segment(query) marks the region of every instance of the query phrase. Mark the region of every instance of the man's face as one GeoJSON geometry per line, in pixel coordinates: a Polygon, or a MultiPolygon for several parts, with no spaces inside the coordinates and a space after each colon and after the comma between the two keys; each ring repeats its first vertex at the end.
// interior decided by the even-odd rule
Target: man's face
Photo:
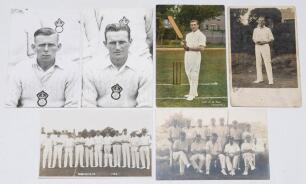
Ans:
{"type": "Polygon", "coordinates": [[[263,27],[265,23],[265,21],[264,17],[259,17],[258,20],[258,25],[261,27],[263,27]]]}
{"type": "Polygon", "coordinates": [[[126,31],[111,31],[106,33],[106,40],[105,44],[109,51],[110,57],[115,59],[117,60],[121,60],[127,58],[130,45],[130,41],[131,42],[128,37],[128,32],[126,31]]]}
{"type": "Polygon", "coordinates": [[[211,120],[211,125],[214,126],[215,126],[216,121],[213,117],[211,120]]]}
{"type": "Polygon", "coordinates": [[[190,23],[190,27],[193,32],[197,31],[199,28],[199,26],[195,20],[194,22],[192,22],[190,23]]]}
{"type": "Polygon", "coordinates": [[[46,61],[44,62],[54,61],[57,51],[61,48],[61,44],[58,43],[58,36],[57,34],[54,34],[50,35],[40,35],[36,36],[34,40],[34,44],[32,46],[37,55],[37,60],[40,61],[46,61]]]}

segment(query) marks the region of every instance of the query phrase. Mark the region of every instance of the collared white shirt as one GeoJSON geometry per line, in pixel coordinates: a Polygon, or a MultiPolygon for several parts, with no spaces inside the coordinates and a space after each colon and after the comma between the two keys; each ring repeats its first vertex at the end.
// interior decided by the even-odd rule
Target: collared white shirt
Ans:
{"type": "Polygon", "coordinates": [[[188,149],[188,142],[185,140],[186,141],[176,140],[173,145],[173,149],[176,149],[182,151],[186,151],[187,153],[188,149]]]}
{"type": "Polygon", "coordinates": [[[103,136],[100,135],[95,137],[94,138],[95,145],[102,145],[103,143],[103,136]]]}
{"type": "Polygon", "coordinates": [[[197,47],[204,46],[205,48],[206,44],[206,36],[198,29],[197,31],[188,33],[186,36],[186,43],[188,47],[197,47]]]}
{"type": "Polygon", "coordinates": [[[113,138],[109,136],[110,137],[104,137],[103,142],[104,145],[111,145],[113,141],[113,138]]]}
{"type": "Polygon", "coordinates": [[[229,142],[228,145],[227,143],[224,149],[224,153],[231,154],[233,154],[240,151],[240,149],[238,145],[239,144],[233,143],[232,146],[229,142]]]}
{"type": "Polygon", "coordinates": [[[70,148],[72,148],[74,145],[74,139],[72,138],[67,137],[69,138],[65,139],[65,144],[64,142],[65,147],[70,148]]]}
{"type": "Polygon", "coordinates": [[[77,143],[85,143],[85,139],[83,137],[79,137],[75,139],[75,144],[77,146],[83,146],[83,144],[76,144],[77,143]]]}
{"type": "Polygon", "coordinates": [[[196,134],[196,133],[195,129],[190,127],[191,128],[185,128],[184,131],[186,135],[186,139],[191,139],[195,138],[196,134]]]}
{"type": "Polygon", "coordinates": [[[54,146],[63,146],[64,142],[63,138],[60,136],[59,137],[55,137],[54,140],[54,146]]]}
{"type": "Polygon", "coordinates": [[[212,141],[208,141],[206,145],[206,148],[207,152],[212,154],[213,155],[217,155],[218,152],[222,152],[222,148],[220,143],[218,141],[213,144],[212,141]]]}
{"type": "Polygon", "coordinates": [[[242,143],[241,148],[242,153],[243,151],[250,150],[255,151],[256,148],[255,145],[256,144],[246,142],[242,143]]]}
{"type": "Polygon", "coordinates": [[[89,137],[91,138],[86,138],[85,141],[85,145],[87,146],[91,146],[95,144],[94,139],[95,138],[89,137]]]}
{"type": "Polygon", "coordinates": [[[197,127],[196,130],[196,134],[200,135],[202,139],[206,139],[207,136],[209,136],[209,131],[207,127],[197,127]]]}
{"type": "Polygon", "coordinates": [[[121,141],[124,143],[129,143],[130,142],[130,138],[129,134],[124,135],[123,133],[121,136],[121,141]]]}
{"type": "Polygon", "coordinates": [[[114,66],[110,60],[109,55],[102,57],[97,56],[94,62],[87,62],[84,67],[83,82],[82,105],[84,107],[151,107],[153,98],[153,67],[151,62],[142,60],[138,57],[131,55],[129,55],[126,62],[119,70],[114,66]],[[111,88],[118,85],[122,88],[120,92],[112,90],[111,88]]]}
{"type": "Polygon", "coordinates": [[[194,141],[191,145],[191,152],[200,152],[204,153],[206,148],[206,145],[204,141],[200,141],[199,143],[195,142],[194,141]]]}
{"type": "Polygon", "coordinates": [[[273,33],[272,35],[271,29],[265,26],[261,28],[262,27],[258,26],[254,29],[253,34],[253,41],[256,42],[261,41],[270,42],[274,40],[273,33]]]}
{"type": "Polygon", "coordinates": [[[46,71],[44,71],[40,68],[35,59],[28,61],[24,61],[18,64],[11,73],[9,77],[8,85],[7,90],[7,96],[5,102],[5,107],[16,107],[20,104],[20,107],[39,107],[37,94],[43,91],[48,94],[47,103],[44,107],[79,107],[80,102],[81,86],[81,73],[79,69],[79,65],[72,63],[65,63],[58,58],[53,66],[46,71]]]}
{"type": "Polygon", "coordinates": [[[136,147],[138,147],[140,144],[140,138],[137,136],[133,137],[131,137],[130,140],[131,146],[136,147]]]}
{"type": "Polygon", "coordinates": [[[53,144],[53,141],[51,137],[47,137],[43,140],[42,145],[45,146],[47,148],[52,148],[53,144]]]}
{"type": "Polygon", "coordinates": [[[150,144],[150,136],[148,135],[143,136],[143,134],[140,138],[140,144],[144,146],[149,146],[150,144]]]}

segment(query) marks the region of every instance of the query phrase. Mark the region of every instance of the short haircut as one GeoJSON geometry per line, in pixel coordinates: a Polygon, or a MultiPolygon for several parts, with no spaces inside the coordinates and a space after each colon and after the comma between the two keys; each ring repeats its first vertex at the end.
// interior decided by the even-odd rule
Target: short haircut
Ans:
{"type": "Polygon", "coordinates": [[[111,23],[113,24],[108,24],[105,29],[105,41],[107,41],[107,37],[106,36],[107,32],[112,32],[125,31],[128,33],[128,37],[129,41],[131,38],[130,34],[131,30],[130,32],[130,28],[127,24],[119,23],[111,23]]]}
{"type": "Polygon", "coordinates": [[[193,19],[189,22],[191,23],[194,22],[198,23],[196,24],[199,25],[199,21],[195,19],[193,19]]]}
{"type": "Polygon", "coordinates": [[[34,36],[34,38],[40,35],[48,36],[50,35],[57,34],[57,32],[53,29],[48,27],[45,27],[41,28],[35,31],[34,36]]]}

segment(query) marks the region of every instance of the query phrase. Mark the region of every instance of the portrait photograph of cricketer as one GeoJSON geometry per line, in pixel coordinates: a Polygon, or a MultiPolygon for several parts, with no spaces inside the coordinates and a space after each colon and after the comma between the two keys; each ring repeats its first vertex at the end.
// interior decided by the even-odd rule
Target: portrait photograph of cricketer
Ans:
{"type": "Polygon", "coordinates": [[[139,110],[121,110],[113,111],[109,110],[101,111],[95,111],[83,109],[81,110],[64,112],[59,110],[51,111],[42,111],[41,116],[40,163],[39,176],[42,177],[116,177],[120,176],[130,177],[140,176],[138,177],[151,176],[151,157],[152,115],[152,111],[144,109],[139,110]],[[125,125],[127,119],[129,119],[129,126],[125,125]],[[92,121],[87,121],[89,116],[92,121]]]}
{"type": "Polygon", "coordinates": [[[301,105],[300,92],[299,63],[298,54],[296,28],[296,20],[295,7],[285,7],[229,7],[230,37],[230,72],[232,92],[232,105],[237,106],[297,106],[301,105]],[[251,100],[248,96],[252,96],[251,100]]]}
{"type": "Polygon", "coordinates": [[[10,60],[7,67],[7,97],[5,101],[5,107],[57,107],[152,107],[153,101],[153,73],[152,50],[153,39],[152,28],[152,10],[140,9],[105,9],[73,10],[65,12],[49,11],[39,11],[27,9],[11,9],[12,24],[11,28],[12,32],[11,37],[10,60]]]}
{"type": "Polygon", "coordinates": [[[269,173],[269,158],[266,115],[265,111],[261,110],[230,110],[228,113],[226,109],[158,109],[156,116],[157,123],[156,136],[156,176],[158,180],[267,180],[270,178],[269,173]]]}

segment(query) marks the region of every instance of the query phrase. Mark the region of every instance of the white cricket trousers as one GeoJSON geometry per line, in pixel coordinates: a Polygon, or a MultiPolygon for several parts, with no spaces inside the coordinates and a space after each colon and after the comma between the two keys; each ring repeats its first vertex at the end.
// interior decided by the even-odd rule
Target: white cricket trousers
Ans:
{"type": "Polygon", "coordinates": [[[112,161],[111,146],[112,145],[104,145],[104,167],[108,167],[108,164],[111,168],[112,166],[113,168],[112,161]]]}
{"type": "Polygon", "coordinates": [[[141,146],[139,150],[141,163],[142,164],[142,168],[146,168],[145,167],[148,169],[150,169],[150,162],[151,164],[150,157],[150,147],[148,146],[141,146]]]}
{"type": "Polygon", "coordinates": [[[95,158],[95,166],[98,167],[96,166],[102,167],[102,155],[103,157],[102,151],[102,147],[104,146],[100,145],[95,145],[95,150],[94,154],[95,158]]]}
{"type": "Polygon", "coordinates": [[[226,156],[226,164],[228,171],[236,170],[238,166],[239,157],[240,156],[236,155],[232,157],[228,156],[226,156]]]}
{"type": "Polygon", "coordinates": [[[58,159],[58,167],[61,168],[62,154],[63,146],[61,145],[56,145],[54,146],[53,159],[53,163],[52,167],[55,167],[56,166],[56,162],[58,159]]]}
{"type": "Polygon", "coordinates": [[[68,163],[68,157],[69,159],[69,167],[73,167],[73,147],[65,147],[64,160],[64,167],[67,167],[68,163]]]}
{"type": "Polygon", "coordinates": [[[273,77],[271,59],[271,53],[269,44],[265,44],[263,45],[255,45],[255,51],[256,63],[257,79],[258,81],[262,81],[263,80],[262,67],[262,61],[264,61],[265,68],[266,70],[269,83],[273,83],[273,77]]]}
{"type": "Polygon", "coordinates": [[[194,96],[198,96],[198,91],[197,93],[198,86],[199,76],[201,61],[201,52],[186,51],[184,60],[185,70],[188,80],[190,87],[189,91],[189,95],[194,96]]]}
{"type": "Polygon", "coordinates": [[[85,167],[90,167],[88,166],[92,167],[94,166],[93,163],[93,149],[95,148],[88,149],[90,148],[85,148],[85,157],[86,161],[85,159],[86,164],[85,167]]]}
{"type": "Polygon", "coordinates": [[[126,165],[129,169],[130,167],[130,156],[131,158],[130,151],[130,145],[127,143],[123,143],[122,146],[123,162],[123,167],[126,167],[126,165]]]}
{"type": "Polygon", "coordinates": [[[245,166],[245,169],[247,172],[250,167],[252,168],[255,168],[254,161],[254,154],[252,153],[243,153],[242,157],[243,157],[244,162],[245,166]]]}
{"type": "Polygon", "coordinates": [[[117,144],[113,145],[113,153],[114,163],[114,167],[121,167],[121,146],[120,144],[117,144]]]}
{"type": "Polygon", "coordinates": [[[51,168],[52,154],[52,146],[50,147],[44,147],[43,152],[43,166],[41,167],[45,168],[46,167],[46,163],[48,159],[48,168],[51,168]]]}
{"type": "Polygon", "coordinates": [[[205,158],[204,154],[202,154],[196,153],[198,154],[194,154],[190,157],[190,161],[194,169],[201,170],[205,162],[205,158]],[[199,164],[197,164],[197,161],[199,161],[199,164]]]}
{"type": "MultiPolygon", "coordinates": [[[[211,161],[213,156],[211,154],[207,154],[206,157],[206,171],[210,171],[210,167],[211,161]]],[[[225,156],[222,154],[220,154],[216,157],[219,159],[220,163],[222,169],[225,169],[225,156]]]]}
{"type": "Polygon", "coordinates": [[[132,159],[132,168],[136,168],[134,167],[138,168],[140,167],[139,165],[140,159],[140,155],[138,149],[138,147],[137,146],[133,146],[131,147],[132,159]]]}
{"type": "Polygon", "coordinates": [[[84,161],[83,163],[84,153],[84,149],[83,145],[79,145],[75,146],[75,167],[78,167],[80,163],[80,167],[84,167],[84,161]]]}
{"type": "Polygon", "coordinates": [[[183,175],[185,170],[185,166],[189,165],[190,164],[188,160],[187,155],[184,153],[186,152],[180,151],[176,152],[173,152],[172,154],[174,162],[175,161],[179,161],[180,173],[182,175],[183,175]]]}

